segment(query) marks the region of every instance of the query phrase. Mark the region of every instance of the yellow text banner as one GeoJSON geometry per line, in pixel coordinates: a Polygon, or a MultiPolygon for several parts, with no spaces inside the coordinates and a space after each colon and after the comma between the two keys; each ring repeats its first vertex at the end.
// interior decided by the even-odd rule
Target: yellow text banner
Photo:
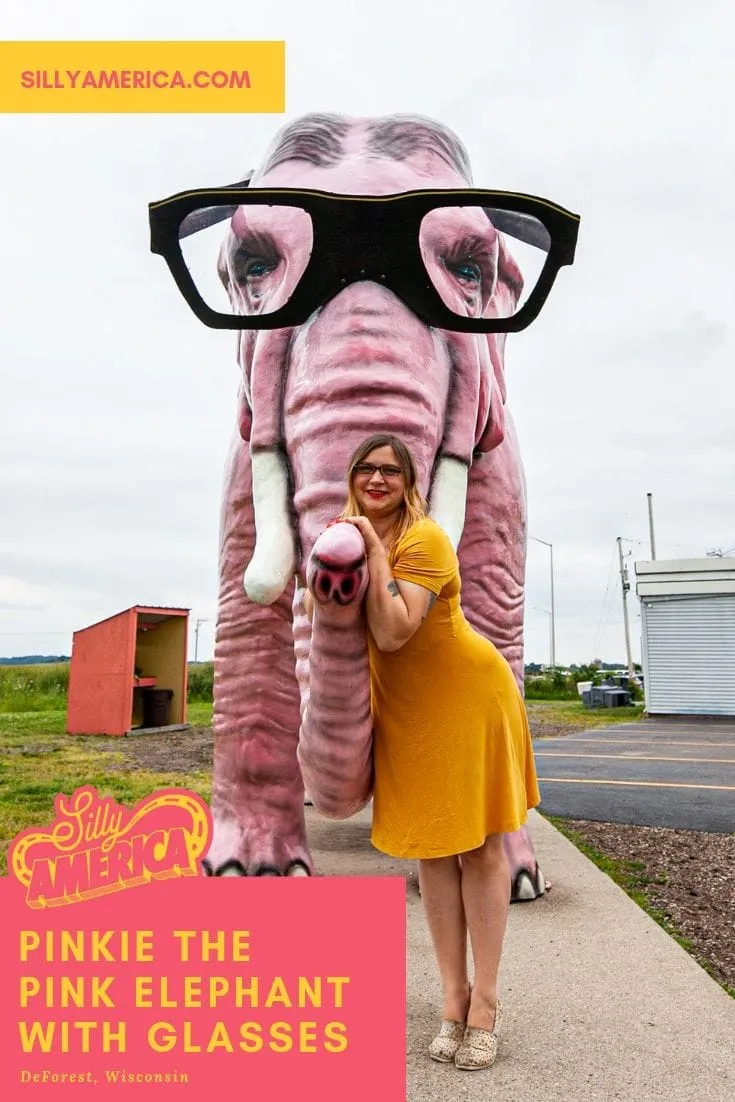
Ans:
{"type": "Polygon", "coordinates": [[[0,41],[0,113],[283,113],[285,109],[285,43],[281,41],[77,42],[0,41]]]}

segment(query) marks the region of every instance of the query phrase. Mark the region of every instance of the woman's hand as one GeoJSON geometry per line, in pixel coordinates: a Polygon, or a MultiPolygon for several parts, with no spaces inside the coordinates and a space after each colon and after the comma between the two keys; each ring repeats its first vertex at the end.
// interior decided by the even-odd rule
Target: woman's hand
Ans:
{"type": "Polygon", "coordinates": [[[381,554],[385,555],[385,549],[381,541],[367,517],[360,515],[342,518],[346,522],[351,524],[358,528],[363,538],[367,556],[369,557],[381,554]]]}

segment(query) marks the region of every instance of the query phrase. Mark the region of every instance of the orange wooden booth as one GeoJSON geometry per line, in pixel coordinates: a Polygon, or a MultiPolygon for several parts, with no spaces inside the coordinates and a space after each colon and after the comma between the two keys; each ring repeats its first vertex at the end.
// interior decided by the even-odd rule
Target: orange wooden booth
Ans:
{"type": "Polygon", "coordinates": [[[66,733],[124,735],[143,729],[184,726],[186,722],[188,609],[147,606],[135,606],[74,633],[70,668],[66,733]]]}

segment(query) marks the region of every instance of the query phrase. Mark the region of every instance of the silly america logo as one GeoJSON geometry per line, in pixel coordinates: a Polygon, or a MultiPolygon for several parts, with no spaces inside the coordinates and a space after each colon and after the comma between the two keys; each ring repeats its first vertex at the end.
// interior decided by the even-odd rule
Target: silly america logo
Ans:
{"type": "Polygon", "coordinates": [[[9,869],[26,890],[25,900],[28,906],[36,909],[66,905],[159,880],[201,875],[200,862],[208,847],[211,834],[211,816],[207,804],[196,794],[184,789],[162,789],[143,799],[132,809],[118,804],[110,797],[102,797],[93,786],[84,786],[75,790],[71,798],[61,793],[55,797],[55,818],[47,827],[30,827],[15,838],[9,851],[9,869]]]}

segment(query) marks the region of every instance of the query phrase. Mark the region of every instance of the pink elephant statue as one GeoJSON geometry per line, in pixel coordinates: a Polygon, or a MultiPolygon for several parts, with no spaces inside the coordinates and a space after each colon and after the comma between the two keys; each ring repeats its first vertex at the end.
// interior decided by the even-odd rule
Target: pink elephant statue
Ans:
{"type": "MultiPolygon", "coordinates": [[[[305,829],[304,794],[328,817],[347,818],[370,801],[372,786],[372,733],[366,628],[361,606],[364,578],[359,546],[347,546],[331,522],[344,506],[348,458],[357,444],[376,431],[399,435],[415,456],[422,493],[457,550],[462,576],[462,604],[469,622],[502,651],[522,685],[526,514],[524,481],[515,429],[506,405],[503,359],[506,331],[524,326],[499,323],[494,331],[470,331],[474,318],[512,318],[522,297],[523,277],[507,238],[478,206],[469,212],[445,206],[421,220],[420,257],[442,302],[461,317],[457,329],[428,323],[408,303],[397,269],[393,282],[369,264],[375,239],[363,234],[360,270],[349,268],[350,230],[331,238],[347,277],[327,291],[329,271],[309,267],[321,241],[301,208],[277,207],[225,207],[229,224],[219,227],[213,262],[233,317],[261,319],[238,333],[237,355],[242,374],[237,423],[226,471],[221,520],[219,608],[215,651],[213,816],[215,827],[207,868],[214,875],[307,875],[314,872],[305,829]],[[304,608],[305,584],[320,576],[343,579],[312,628],[304,608]],[[302,320],[276,326],[279,311],[302,294],[302,320]],[[459,230],[474,243],[455,257],[459,230]],[[312,310],[304,296],[324,291],[312,310]]],[[[335,115],[308,115],[279,131],[262,164],[240,187],[307,190],[334,198],[403,196],[472,188],[469,160],[462,143],[448,128],[427,118],[403,115],[356,119],[335,115]]],[[[506,837],[515,899],[533,899],[546,889],[526,827],[506,837]]],[[[190,192],[175,198],[189,210],[181,238],[209,225],[214,193],[192,214],[190,192]]],[[[196,304],[184,268],[160,247],[188,301],[208,324],[227,326],[196,304]]],[[[533,222],[521,208],[505,224],[533,222]]],[[[556,264],[572,263],[576,221],[570,249],[556,264]]],[[[551,286],[546,266],[538,279],[546,294],[551,286]]],[[[398,241],[401,222],[382,232],[398,241]]]]}

